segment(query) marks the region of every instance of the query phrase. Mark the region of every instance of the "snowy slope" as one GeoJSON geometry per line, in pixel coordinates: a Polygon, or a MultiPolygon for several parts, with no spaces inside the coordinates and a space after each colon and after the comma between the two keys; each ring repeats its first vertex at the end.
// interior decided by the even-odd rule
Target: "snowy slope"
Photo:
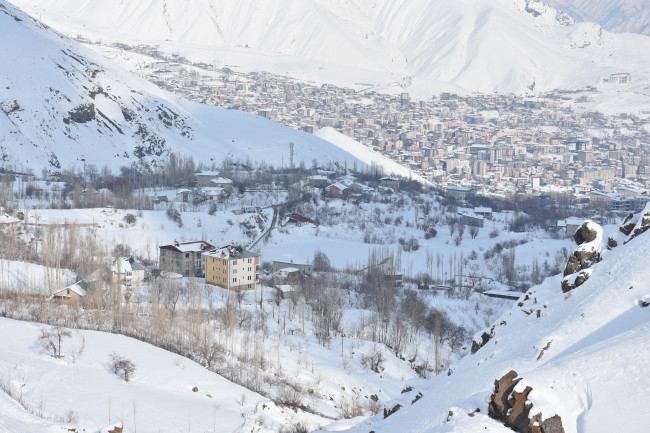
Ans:
{"type": "Polygon", "coordinates": [[[302,78],[351,86],[366,83],[385,89],[405,88],[418,95],[427,95],[441,90],[525,92],[532,88],[538,90],[593,85],[609,74],[623,69],[636,74],[647,69],[648,58],[639,54],[650,50],[650,39],[637,40],[628,35],[613,35],[602,31],[576,44],[575,35],[583,33],[582,24],[573,25],[570,18],[537,0],[464,0],[460,1],[352,0],[265,1],[259,0],[194,1],[160,0],[109,2],[94,0],[14,0],[15,4],[68,35],[81,35],[95,42],[145,43],[196,61],[292,75],[302,78]]]}
{"type": "Polygon", "coordinates": [[[587,21],[599,23],[604,29],[614,32],[631,32],[650,35],[650,1],[646,0],[547,0],[548,4],[571,15],[573,17],[581,21],[587,21]]]}
{"type": "MultiPolygon", "coordinates": [[[[259,402],[266,402],[268,407],[273,406],[267,399],[231,382],[193,362],[166,351],[124,336],[91,331],[73,332],[72,337],[64,340],[62,344],[63,359],[57,359],[50,356],[34,343],[40,334],[40,325],[0,319],[0,332],[2,347],[0,362],[0,378],[27,406],[42,414],[44,419],[62,419],[71,409],[78,415],[74,423],[89,432],[94,432],[112,423],[124,424],[126,431],[158,431],[162,432],[209,431],[224,432],[239,431],[246,420],[245,414],[254,412],[259,402]],[[131,380],[127,383],[110,369],[108,362],[110,352],[115,352],[135,362],[136,370],[131,380]],[[81,347],[82,335],[85,341],[85,348],[76,362],[72,362],[71,353],[81,347]]],[[[37,428],[47,424],[43,420],[26,413],[0,390],[0,432],[62,431],[55,428],[37,428]]],[[[273,409],[267,411],[269,418],[274,416],[273,409]]]]}
{"type": "Polygon", "coordinates": [[[36,173],[43,167],[54,170],[94,164],[100,168],[107,165],[114,168],[135,163],[150,163],[165,158],[171,153],[191,154],[198,161],[218,163],[226,157],[242,160],[262,161],[277,166],[289,161],[289,142],[295,142],[295,162],[316,160],[324,164],[329,161],[365,165],[343,150],[315,137],[246,113],[225,110],[182,100],[125,71],[79,45],[50,30],[5,2],[0,0],[0,32],[3,42],[0,46],[0,89],[0,159],[4,165],[19,170],[33,169],[36,173]]]}
{"type": "Polygon", "coordinates": [[[386,174],[398,176],[405,178],[413,177],[414,179],[424,183],[426,181],[420,176],[412,174],[408,167],[402,165],[372,150],[366,146],[343,134],[330,127],[324,127],[315,132],[316,136],[331,143],[339,148],[348,152],[355,157],[369,164],[379,167],[383,167],[386,174]]]}
{"type": "MultiPolygon", "coordinates": [[[[593,265],[591,277],[582,285],[565,294],[560,289],[560,276],[546,280],[542,285],[534,287],[509,311],[496,321],[489,341],[473,355],[469,355],[451,367],[451,375],[440,375],[387,407],[400,403],[403,407],[388,418],[376,417],[357,426],[351,431],[384,433],[397,431],[412,432],[512,432],[502,424],[487,416],[488,402],[494,389],[494,382],[513,368],[524,380],[514,389],[520,393],[526,384],[533,388],[527,399],[533,404],[530,416],[541,412],[544,419],[559,414],[566,433],[647,432],[650,416],[647,409],[650,404],[650,347],[647,343],[650,327],[650,233],[644,232],[623,245],[626,237],[617,232],[611,235],[619,244],[611,250],[602,249],[602,261],[593,265]],[[419,401],[411,404],[417,391],[424,395],[419,401]]],[[[650,224],[650,205],[646,210],[646,226],[650,224]]]]}

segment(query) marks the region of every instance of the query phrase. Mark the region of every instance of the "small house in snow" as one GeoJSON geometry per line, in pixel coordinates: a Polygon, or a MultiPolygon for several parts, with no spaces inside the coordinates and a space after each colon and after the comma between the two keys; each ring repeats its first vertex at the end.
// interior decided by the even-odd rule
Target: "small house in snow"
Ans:
{"type": "Polygon", "coordinates": [[[391,188],[395,190],[399,189],[399,180],[398,178],[390,177],[384,177],[380,179],[379,184],[380,186],[385,187],[391,188]]]}
{"type": "Polygon", "coordinates": [[[85,281],[81,280],[69,286],[56,290],[50,298],[52,300],[68,303],[75,302],[79,302],[85,297],[87,293],[86,289],[88,284],[85,281]]]}
{"type": "Polygon", "coordinates": [[[341,183],[337,182],[337,183],[327,186],[325,190],[328,196],[334,198],[344,198],[348,196],[350,192],[349,188],[341,183]]]}

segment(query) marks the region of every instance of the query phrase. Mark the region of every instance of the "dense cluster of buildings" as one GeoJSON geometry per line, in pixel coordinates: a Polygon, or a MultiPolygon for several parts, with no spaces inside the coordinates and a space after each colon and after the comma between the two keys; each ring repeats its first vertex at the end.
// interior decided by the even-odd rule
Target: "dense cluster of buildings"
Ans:
{"type": "MultiPolygon", "coordinates": [[[[617,193],[617,189],[631,187],[640,191],[640,202],[650,186],[650,131],[645,128],[646,120],[627,114],[608,116],[583,108],[598,90],[590,87],[579,91],[556,91],[532,97],[498,94],[462,96],[446,93],[427,101],[413,101],[407,93],[389,95],[370,90],[354,90],[325,84],[318,86],[263,72],[239,73],[226,68],[218,69],[206,64],[192,65],[179,58],[154,63],[140,72],[161,87],[190,99],[231,109],[243,110],[312,133],[323,127],[330,127],[399,162],[438,185],[463,185],[483,194],[493,195],[566,193],[587,200],[593,191],[617,193]]],[[[604,80],[604,86],[631,82],[630,74],[615,74],[604,80]]],[[[147,54],[162,57],[150,48],[140,47],[147,54]]],[[[633,202],[625,197],[626,206],[633,202]]],[[[613,200],[616,207],[622,202],[613,200]]]]}

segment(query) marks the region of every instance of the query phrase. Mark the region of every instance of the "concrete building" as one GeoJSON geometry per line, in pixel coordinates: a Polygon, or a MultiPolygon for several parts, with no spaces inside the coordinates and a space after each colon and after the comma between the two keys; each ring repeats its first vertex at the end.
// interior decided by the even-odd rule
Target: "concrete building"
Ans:
{"type": "Polygon", "coordinates": [[[133,258],[119,257],[112,262],[111,270],[117,283],[127,286],[139,286],[143,284],[144,280],[145,268],[140,264],[136,262],[133,258]]]}
{"type": "Polygon", "coordinates": [[[183,243],[179,243],[175,241],[172,245],[159,246],[159,266],[161,271],[177,273],[186,276],[201,277],[205,276],[205,266],[202,254],[214,249],[214,246],[204,241],[196,241],[183,243]]]}
{"type": "Polygon", "coordinates": [[[249,251],[242,247],[237,245],[228,245],[205,253],[204,255],[206,284],[211,284],[231,290],[246,290],[255,289],[259,279],[259,270],[261,259],[259,254],[249,251]]]}
{"type": "Polygon", "coordinates": [[[298,270],[298,274],[302,277],[307,276],[311,276],[313,272],[313,264],[303,264],[291,262],[273,261],[273,271],[274,273],[284,269],[289,269],[294,268],[298,270]]]}

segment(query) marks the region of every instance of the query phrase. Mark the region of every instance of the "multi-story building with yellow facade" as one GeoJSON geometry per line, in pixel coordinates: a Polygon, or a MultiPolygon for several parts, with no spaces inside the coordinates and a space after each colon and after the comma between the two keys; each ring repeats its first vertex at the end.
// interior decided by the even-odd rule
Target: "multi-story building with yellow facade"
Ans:
{"type": "Polygon", "coordinates": [[[203,254],[205,262],[205,271],[206,283],[215,285],[232,290],[242,290],[255,289],[259,279],[260,255],[237,245],[228,245],[203,254]]]}

